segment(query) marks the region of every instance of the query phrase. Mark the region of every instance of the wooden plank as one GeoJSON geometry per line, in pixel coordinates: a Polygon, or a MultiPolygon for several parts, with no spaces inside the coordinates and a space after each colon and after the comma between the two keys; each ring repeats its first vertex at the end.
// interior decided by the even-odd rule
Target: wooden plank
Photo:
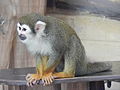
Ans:
{"type": "Polygon", "coordinates": [[[84,82],[77,82],[75,83],[62,83],[61,86],[61,90],[88,90],[88,83],[84,82]]]}
{"type": "Polygon", "coordinates": [[[18,17],[25,15],[29,13],[33,13],[34,12],[42,14],[42,15],[45,14],[46,4],[46,0],[35,0],[37,1],[31,0],[0,0],[0,18],[1,20],[1,16],[5,22],[3,25],[0,25],[0,50],[2,53],[1,52],[0,63],[1,61],[0,65],[0,69],[7,68],[19,67],[23,67],[34,66],[35,64],[33,59],[30,55],[25,48],[25,46],[20,44],[20,42],[18,42],[16,34],[16,22],[18,17]],[[2,31],[1,29],[2,26],[2,31]]]}
{"type": "MultiPolygon", "coordinates": [[[[68,83],[72,82],[71,83],[83,82],[98,81],[111,80],[115,80],[120,79],[120,72],[119,70],[120,66],[120,62],[114,62],[116,61],[112,62],[111,61],[113,68],[112,66],[112,70],[104,72],[97,73],[90,75],[83,76],[71,78],[55,79],[54,84],[68,83]]],[[[33,73],[35,72],[35,68],[34,67],[32,68],[24,68],[8,69],[0,70],[0,83],[1,83],[9,85],[26,85],[26,82],[25,77],[27,73],[33,73]]],[[[40,84],[42,84],[41,82],[40,84]]]]}
{"type": "Polygon", "coordinates": [[[24,86],[26,85],[25,74],[27,74],[29,71],[30,73],[34,72],[35,68],[24,68],[12,69],[8,69],[0,70],[0,83],[8,85],[16,85],[13,87],[9,87],[9,90],[17,90],[27,88],[26,90],[32,90],[36,89],[35,90],[39,89],[44,90],[71,90],[75,89],[77,90],[81,89],[86,90],[88,89],[88,85],[89,84],[85,83],[91,81],[89,85],[90,89],[91,90],[104,90],[104,80],[115,80],[120,79],[120,72],[119,70],[120,66],[120,62],[113,62],[113,66],[112,71],[104,72],[102,72],[94,74],[87,76],[76,77],[72,78],[56,79],[55,80],[53,84],[48,86],[43,87],[41,83],[39,84],[41,85],[38,85],[32,88],[24,86]],[[62,84],[62,85],[59,84],[63,83],[62,84]],[[19,86],[21,87],[18,87],[19,86]]]}
{"type": "Polygon", "coordinates": [[[55,84],[57,85],[51,85],[47,86],[37,85],[33,87],[29,87],[25,85],[21,86],[13,86],[13,90],[61,90],[61,85],[59,84],[55,84]]]}

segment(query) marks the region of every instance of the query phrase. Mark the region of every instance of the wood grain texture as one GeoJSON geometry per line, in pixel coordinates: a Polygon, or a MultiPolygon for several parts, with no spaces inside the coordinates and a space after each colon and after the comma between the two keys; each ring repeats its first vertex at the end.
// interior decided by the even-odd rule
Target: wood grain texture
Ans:
{"type": "Polygon", "coordinates": [[[33,87],[29,87],[22,85],[24,86],[13,86],[11,87],[15,90],[61,90],[61,86],[58,84],[54,85],[46,86],[45,87],[41,85],[37,85],[33,87]]]}
{"type": "Polygon", "coordinates": [[[0,64],[0,69],[7,68],[9,68],[10,64],[11,66],[14,67],[21,67],[26,66],[32,64],[31,66],[35,65],[33,64],[35,63],[30,63],[33,61],[25,48],[25,46],[21,45],[21,44],[17,38],[16,33],[16,22],[18,17],[25,15],[29,13],[35,12],[38,13],[43,14],[45,13],[46,5],[46,0],[35,0],[37,1],[31,0],[0,0],[0,9],[1,13],[0,16],[2,16],[4,18],[5,22],[6,23],[1,26],[4,28],[2,28],[5,34],[1,33],[0,34],[0,50],[2,53],[1,52],[0,62],[3,62],[1,63],[0,64]],[[13,64],[15,65],[11,65],[11,64],[13,64]],[[30,61],[27,61],[28,60],[30,61]]]}
{"type": "Polygon", "coordinates": [[[76,77],[72,78],[56,79],[55,79],[53,84],[48,86],[43,87],[42,84],[42,82],[38,85],[32,88],[30,87],[26,87],[26,82],[25,77],[27,73],[34,73],[35,71],[35,67],[27,68],[22,68],[10,69],[6,69],[0,70],[0,83],[4,84],[5,85],[10,85],[9,90],[17,90],[21,89],[22,90],[21,88],[28,88],[25,90],[31,90],[33,89],[38,90],[39,88],[43,90],[71,90],[75,89],[76,90],[89,90],[89,88],[90,86],[90,90],[95,90],[93,89],[98,90],[96,89],[100,90],[104,90],[104,81],[109,80],[111,81],[118,80],[120,79],[120,69],[119,71],[120,66],[120,62],[118,61],[114,62],[111,62],[113,67],[112,66],[112,70],[98,73],[93,74],[84,76],[76,77]],[[90,84],[88,85],[89,84],[85,82],[90,82],[90,84]],[[18,87],[19,86],[21,87],[18,87]]]}
{"type": "Polygon", "coordinates": [[[88,83],[84,82],[77,82],[75,83],[62,83],[61,86],[61,90],[88,90],[88,83]]]}
{"type": "MultiPolygon", "coordinates": [[[[46,0],[35,0],[37,1],[31,0],[16,0],[14,1],[16,12],[16,16],[18,17],[22,16],[26,14],[32,13],[34,12],[39,13],[43,15],[45,14],[46,4],[46,0]]],[[[35,66],[35,62],[34,58],[30,55],[26,49],[26,47],[19,41],[17,37],[15,37],[14,42],[14,49],[13,47],[14,57],[13,55],[14,59],[14,65],[10,65],[12,66],[17,67],[24,67],[35,66]]]]}
{"type": "MultiPolygon", "coordinates": [[[[46,0],[0,0],[0,16],[4,18],[5,22],[3,25],[0,25],[0,49],[1,53],[0,58],[0,69],[10,68],[19,67],[23,67],[34,66],[35,64],[34,60],[33,59],[30,55],[25,48],[18,40],[16,34],[16,26],[17,18],[26,14],[34,12],[38,13],[43,14],[45,13],[46,5],[46,0]]],[[[0,90],[7,90],[7,89],[11,90],[15,90],[16,89],[12,87],[2,86],[1,85],[0,90]]]]}

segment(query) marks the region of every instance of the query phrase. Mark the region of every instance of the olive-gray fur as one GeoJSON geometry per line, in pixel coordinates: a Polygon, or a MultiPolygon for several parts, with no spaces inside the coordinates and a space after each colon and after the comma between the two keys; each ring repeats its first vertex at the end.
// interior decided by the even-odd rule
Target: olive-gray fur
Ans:
{"type": "MultiPolygon", "coordinates": [[[[23,24],[26,24],[31,28],[33,36],[37,35],[36,34],[35,29],[34,31],[34,26],[36,22],[40,20],[41,21],[45,22],[47,25],[44,31],[44,34],[45,32],[46,36],[42,37],[43,41],[50,42],[50,43],[52,47],[52,51],[51,53],[43,54],[50,56],[51,60],[50,58],[48,64],[48,67],[53,64],[57,62],[59,62],[57,68],[56,66],[56,71],[58,72],[63,71],[67,73],[74,73],[75,75],[76,76],[88,74],[94,73],[111,69],[112,65],[108,63],[100,62],[90,63],[87,59],[84,47],[81,42],[80,38],[79,38],[74,30],[67,24],[63,21],[59,19],[53,17],[47,16],[42,16],[38,14],[29,14],[25,16],[20,17],[18,21],[23,24]],[[59,57],[60,59],[61,60],[57,61],[59,57]]],[[[38,52],[37,52],[33,54],[36,55],[43,55],[42,53],[38,52]]],[[[40,43],[39,46],[41,45],[40,43]]],[[[31,45],[32,47],[32,44],[31,45]]]]}

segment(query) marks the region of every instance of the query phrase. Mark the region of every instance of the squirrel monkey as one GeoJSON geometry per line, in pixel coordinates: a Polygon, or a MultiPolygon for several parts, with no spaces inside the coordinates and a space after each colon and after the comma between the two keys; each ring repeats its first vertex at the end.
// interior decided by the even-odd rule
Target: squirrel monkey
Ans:
{"type": "Polygon", "coordinates": [[[90,63],[89,60],[87,60],[84,47],[81,42],[81,41],[74,30],[67,24],[63,21],[59,19],[53,17],[47,16],[42,16],[38,14],[34,13],[23,16],[18,19],[17,28],[18,35],[21,42],[25,44],[28,50],[35,56],[36,62],[36,73],[34,74],[28,74],[26,77],[27,83],[30,87],[31,86],[37,83],[38,80],[42,80],[45,86],[46,85],[51,84],[54,80],[56,78],[68,78],[72,77],[77,76],[94,73],[111,69],[111,64],[107,63],[99,62],[90,63]]]}

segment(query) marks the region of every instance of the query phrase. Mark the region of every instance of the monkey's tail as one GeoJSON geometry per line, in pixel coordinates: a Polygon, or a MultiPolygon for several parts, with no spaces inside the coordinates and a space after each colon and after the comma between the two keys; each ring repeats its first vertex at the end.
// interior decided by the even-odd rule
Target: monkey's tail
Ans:
{"type": "Polygon", "coordinates": [[[92,63],[88,63],[87,68],[87,74],[89,74],[98,72],[110,70],[112,68],[112,64],[109,62],[96,62],[92,63]]]}

